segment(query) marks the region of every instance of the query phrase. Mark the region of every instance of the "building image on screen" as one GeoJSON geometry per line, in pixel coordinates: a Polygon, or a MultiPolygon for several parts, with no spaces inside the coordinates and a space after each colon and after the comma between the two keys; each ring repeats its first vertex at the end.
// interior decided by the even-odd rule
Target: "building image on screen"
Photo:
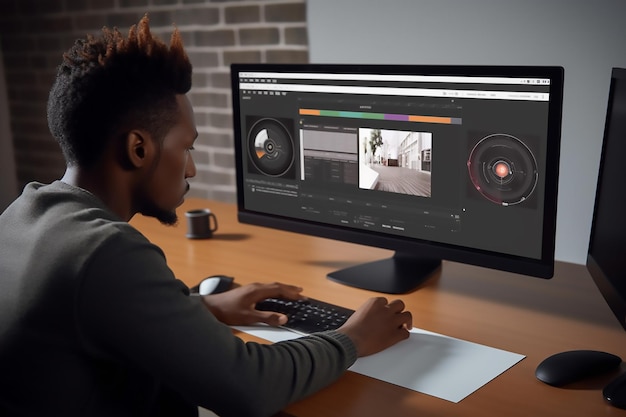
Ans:
{"type": "Polygon", "coordinates": [[[551,277],[553,271],[563,72],[559,67],[388,66],[360,65],[232,64],[231,71],[237,178],[238,219],[243,222],[393,250],[393,257],[329,274],[329,278],[351,285],[384,292],[405,292],[415,288],[447,259],[540,277],[551,277]]]}
{"type": "Polygon", "coordinates": [[[428,132],[402,131],[396,130],[359,128],[359,153],[361,160],[359,167],[359,188],[366,189],[427,197],[431,196],[431,180],[430,176],[432,161],[432,133],[428,132]]]}

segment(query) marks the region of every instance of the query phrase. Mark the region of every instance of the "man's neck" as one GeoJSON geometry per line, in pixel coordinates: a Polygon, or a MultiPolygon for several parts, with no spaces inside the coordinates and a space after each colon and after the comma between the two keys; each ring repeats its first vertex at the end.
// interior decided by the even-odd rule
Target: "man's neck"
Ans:
{"type": "Polygon", "coordinates": [[[112,177],[99,174],[108,170],[104,169],[97,169],[87,170],[80,167],[73,166],[67,168],[61,181],[66,183],[83,189],[95,195],[112,211],[125,221],[129,221],[135,213],[132,212],[132,206],[131,201],[127,197],[129,194],[126,189],[122,186],[123,181],[117,181],[112,177]]]}

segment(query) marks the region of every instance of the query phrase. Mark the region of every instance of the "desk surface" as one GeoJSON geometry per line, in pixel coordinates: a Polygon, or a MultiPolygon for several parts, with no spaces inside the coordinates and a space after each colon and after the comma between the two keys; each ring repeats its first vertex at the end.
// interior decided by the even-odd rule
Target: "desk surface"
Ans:
{"type": "MultiPolygon", "coordinates": [[[[621,328],[592,281],[584,266],[557,262],[554,279],[545,280],[445,261],[439,272],[421,288],[409,294],[399,296],[413,314],[415,327],[457,338],[525,355],[525,359],[459,403],[453,403],[350,372],[328,388],[287,408],[284,413],[295,416],[387,417],[430,416],[531,416],[536,417],[551,416],[626,416],[626,412],[607,405],[602,398],[601,389],[615,374],[594,379],[567,389],[550,387],[534,378],[535,367],[550,354],[573,349],[594,349],[607,351],[626,358],[626,332],[621,328]]],[[[336,269],[393,255],[389,251],[258,227],[238,224],[235,205],[198,199],[189,199],[178,209],[180,224],[175,227],[162,226],[155,220],[138,216],[130,222],[163,250],[175,275],[192,287],[206,276],[220,273],[234,276],[239,284],[278,281],[304,286],[306,295],[356,309],[368,297],[379,294],[338,284],[325,278],[327,273],[336,269]],[[211,240],[191,240],[186,238],[184,210],[209,207],[218,217],[219,229],[211,240]]],[[[259,340],[247,334],[238,333],[245,340],[259,340]]]]}

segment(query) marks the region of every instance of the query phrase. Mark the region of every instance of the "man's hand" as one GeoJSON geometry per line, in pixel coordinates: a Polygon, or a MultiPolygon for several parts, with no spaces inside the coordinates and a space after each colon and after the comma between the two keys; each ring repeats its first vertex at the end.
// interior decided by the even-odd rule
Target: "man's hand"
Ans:
{"type": "Polygon", "coordinates": [[[240,287],[221,293],[203,296],[203,302],[212,313],[222,322],[229,325],[250,325],[261,322],[274,326],[278,326],[287,322],[288,318],[283,314],[274,312],[255,310],[256,303],[267,298],[281,298],[295,300],[306,298],[301,295],[302,288],[290,285],[278,283],[266,284],[255,283],[240,287]]]}
{"type": "Polygon", "coordinates": [[[395,300],[389,303],[382,297],[376,297],[370,299],[351,316],[338,331],[348,336],[354,343],[359,357],[373,354],[383,350],[409,337],[409,331],[412,327],[412,313],[404,311],[405,305],[401,300],[395,300]]]}

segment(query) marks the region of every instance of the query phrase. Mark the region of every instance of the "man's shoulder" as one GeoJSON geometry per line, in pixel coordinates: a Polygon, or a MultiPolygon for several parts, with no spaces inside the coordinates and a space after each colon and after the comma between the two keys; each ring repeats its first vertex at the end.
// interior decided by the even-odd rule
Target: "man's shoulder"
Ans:
{"type": "Polygon", "coordinates": [[[53,285],[60,293],[71,294],[73,285],[82,281],[86,267],[99,259],[106,259],[98,265],[116,265],[115,259],[121,254],[142,253],[162,256],[157,247],[151,244],[142,234],[129,224],[119,218],[95,199],[80,192],[59,190],[46,186],[32,186],[25,189],[21,197],[0,216],[0,259],[10,259],[10,262],[0,263],[0,280],[17,293],[19,287],[36,288],[45,285],[53,285]]]}
{"type": "Polygon", "coordinates": [[[13,238],[18,235],[28,235],[32,241],[63,244],[66,248],[73,247],[87,251],[91,250],[109,240],[113,239],[120,244],[138,242],[146,243],[147,239],[133,227],[109,210],[97,197],[86,191],[58,181],[49,184],[31,183],[27,185],[19,198],[0,216],[0,230],[9,229],[13,238]]]}

